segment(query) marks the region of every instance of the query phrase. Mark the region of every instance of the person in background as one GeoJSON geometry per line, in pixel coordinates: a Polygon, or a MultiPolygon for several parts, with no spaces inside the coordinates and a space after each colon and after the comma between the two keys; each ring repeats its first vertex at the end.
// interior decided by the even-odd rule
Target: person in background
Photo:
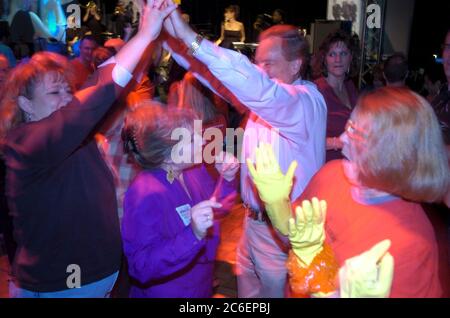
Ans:
{"type": "Polygon", "coordinates": [[[189,109],[193,111],[199,119],[203,121],[203,128],[214,127],[220,129],[223,136],[225,136],[227,125],[227,118],[228,106],[220,97],[216,95],[195,78],[192,73],[188,72],[177,86],[172,87],[172,91],[169,98],[169,105],[176,105],[177,108],[182,109],[189,109]]]}
{"type": "Polygon", "coordinates": [[[71,57],[80,55],[79,54],[79,40],[83,37],[84,31],[80,24],[78,26],[77,21],[75,15],[70,15],[67,20],[67,27],[65,36],[66,40],[68,55],[71,57]]]}
{"type": "Polygon", "coordinates": [[[344,131],[345,125],[356,103],[358,96],[358,91],[353,82],[352,77],[357,71],[357,66],[354,57],[356,50],[348,34],[342,31],[337,31],[329,35],[320,46],[318,54],[314,57],[313,66],[313,71],[316,77],[322,76],[315,81],[315,83],[322,94],[327,105],[327,113],[326,162],[342,158],[341,150],[343,145],[339,137],[344,131]]]}
{"type": "Polygon", "coordinates": [[[272,17],[273,25],[281,24],[285,24],[285,14],[284,10],[280,9],[275,9],[272,14],[272,17]]]}
{"type": "Polygon", "coordinates": [[[334,20],[342,20],[342,7],[340,3],[337,3],[337,0],[333,0],[332,11],[332,13],[334,20]]]}
{"type": "Polygon", "coordinates": [[[38,15],[32,11],[32,8],[34,1],[30,0],[19,0],[17,1],[12,1],[16,8],[12,8],[11,13],[12,18],[10,22],[11,38],[11,42],[14,43],[14,54],[20,58],[32,56],[36,50],[35,48],[34,41],[39,38],[43,38],[48,39],[52,37],[49,31],[42,22],[38,15]]]}
{"type": "Polygon", "coordinates": [[[106,41],[103,46],[104,47],[108,49],[112,49],[116,54],[125,44],[127,42],[122,39],[118,38],[113,38],[106,41]]]}
{"type": "Polygon", "coordinates": [[[98,8],[96,3],[93,1],[89,1],[86,6],[86,11],[84,16],[82,20],[84,24],[90,31],[93,38],[94,38],[98,45],[103,45],[102,33],[105,29],[101,22],[101,14],[98,8]]]}
{"type": "Polygon", "coordinates": [[[169,110],[154,104],[141,106],[127,116],[125,127],[125,144],[130,153],[144,170],[135,178],[126,193],[124,203],[124,216],[122,224],[122,234],[125,253],[129,264],[129,274],[132,279],[130,298],[212,298],[213,286],[213,272],[216,253],[219,242],[219,216],[224,215],[233,205],[236,185],[235,178],[239,165],[236,159],[230,155],[221,155],[221,160],[215,164],[220,177],[216,183],[202,164],[194,165],[194,159],[198,156],[202,157],[202,138],[194,129],[195,114],[187,110],[169,110]],[[171,136],[176,129],[185,131],[190,138],[174,141],[171,136]],[[189,154],[181,160],[176,154],[189,154]]]}
{"type": "MultiPolygon", "coordinates": [[[[443,68],[445,75],[446,83],[442,83],[441,87],[436,96],[431,100],[431,104],[438,118],[446,147],[450,167],[450,29],[449,27],[442,46],[443,54],[443,68]]],[[[447,263],[450,269],[450,217],[448,213],[448,208],[450,208],[450,185],[449,187],[444,202],[447,208],[447,209],[443,206],[438,207],[440,214],[446,222],[447,236],[447,244],[445,244],[447,253],[447,263]]],[[[448,294],[450,297],[450,289],[448,286],[447,289],[448,294]]],[[[450,277],[450,273],[447,273],[448,277],[450,277]]]]}
{"type": "Polygon", "coordinates": [[[125,9],[125,13],[128,19],[133,23],[135,20],[134,1],[129,1],[125,9]]]}
{"type": "Polygon", "coordinates": [[[450,151],[450,91],[450,28],[446,35],[443,45],[443,66],[447,82],[448,83],[443,83],[438,95],[430,102],[435,111],[438,117],[441,127],[446,145],[448,146],[450,154],[450,151]]]}
{"type": "Polygon", "coordinates": [[[395,53],[388,58],[384,63],[383,74],[386,81],[386,86],[401,87],[406,87],[406,80],[408,76],[409,72],[408,61],[403,53],[395,53]]]}
{"type": "Polygon", "coordinates": [[[364,75],[364,79],[365,85],[362,89],[361,94],[363,94],[367,92],[370,92],[379,88],[387,86],[386,85],[386,80],[385,80],[383,71],[384,65],[380,63],[374,66],[371,72],[369,72],[364,75]]]}
{"type": "MultiPolygon", "coordinates": [[[[151,66],[150,60],[149,60],[145,69],[138,78],[139,82],[131,91],[127,97],[127,101],[128,105],[134,105],[134,107],[142,100],[146,100],[153,99],[155,94],[155,86],[150,79],[148,75],[148,70],[151,66]]],[[[106,41],[104,47],[110,50],[115,54],[125,45],[126,41],[118,38],[114,38],[106,41]]],[[[153,54],[153,58],[154,56],[157,54],[153,54]]]]}
{"type": "MultiPolygon", "coordinates": [[[[14,264],[13,263],[14,257],[16,251],[17,245],[14,240],[13,233],[13,225],[11,216],[9,215],[9,211],[7,203],[5,190],[6,180],[6,168],[2,157],[0,154],[0,231],[3,235],[3,240],[5,244],[5,247],[10,265],[14,264]]],[[[2,100],[5,93],[4,86],[7,76],[11,69],[8,60],[4,55],[0,54],[0,100],[2,100]]]]}
{"type": "MultiPolygon", "coordinates": [[[[226,102],[206,87],[198,80],[194,76],[191,72],[187,72],[182,81],[172,85],[168,100],[169,107],[175,107],[179,109],[186,109],[192,111],[202,122],[202,135],[207,136],[215,131],[211,129],[218,129],[222,137],[222,143],[216,145],[217,140],[215,138],[204,144],[204,149],[210,149],[207,147],[214,147],[218,146],[218,153],[215,149],[212,153],[212,158],[219,154],[226,144],[226,130],[228,126],[228,106],[226,102]]],[[[208,171],[215,176],[215,172],[210,162],[206,162],[208,171]]]]}
{"type": "Polygon", "coordinates": [[[272,26],[273,22],[272,20],[272,16],[266,13],[264,14],[258,14],[254,23],[253,22],[253,27],[251,41],[256,43],[257,42],[258,42],[259,37],[262,32],[272,26]]]}
{"type": "Polygon", "coordinates": [[[7,45],[10,32],[9,31],[9,27],[7,24],[3,23],[0,22],[0,54],[4,55],[8,60],[8,63],[10,67],[15,67],[16,65],[16,59],[14,55],[13,51],[10,46],[7,45]]]}
{"type": "Polygon", "coordinates": [[[94,67],[94,71],[96,69],[104,62],[114,55],[115,55],[115,51],[104,47],[98,47],[93,51],[92,56],[92,66],[94,67]]]}
{"type": "Polygon", "coordinates": [[[239,6],[235,5],[231,5],[225,8],[225,12],[224,15],[225,19],[221,26],[221,33],[220,37],[216,42],[216,44],[224,48],[230,49],[234,49],[233,42],[245,42],[245,31],[243,23],[238,21],[240,11],[239,6]]]}
{"type": "Polygon", "coordinates": [[[66,42],[65,36],[66,32],[67,20],[65,13],[63,9],[63,4],[70,1],[64,0],[39,0],[39,15],[42,20],[43,25],[47,28],[52,37],[58,41],[64,43],[66,42]]]}
{"type": "Polygon", "coordinates": [[[93,52],[98,46],[97,41],[91,36],[89,35],[80,40],[80,56],[74,59],[70,62],[74,73],[77,75],[75,81],[74,85],[76,90],[80,89],[89,77],[94,71],[93,60],[93,52]]]}
{"type": "Polygon", "coordinates": [[[422,96],[423,96],[431,103],[438,97],[440,93],[442,88],[446,86],[446,77],[445,72],[443,66],[439,64],[433,60],[424,68],[423,83],[423,87],[420,92],[422,96]]]}
{"type": "Polygon", "coordinates": [[[114,27],[115,33],[119,38],[124,39],[125,33],[125,29],[127,25],[131,25],[132,20],[131,19],[126,13],[125,8],[123,1],[119,1],[116,6],[112,17],[112,22],[114,23],[114,27]]]}
{"type": "Polygon", "coordinates": [[[11,67],[8,60],[6,56],[2,54],[0,54],[0,91],[4,90],[3,89],[4,83],[11,68],[11,67]]]}

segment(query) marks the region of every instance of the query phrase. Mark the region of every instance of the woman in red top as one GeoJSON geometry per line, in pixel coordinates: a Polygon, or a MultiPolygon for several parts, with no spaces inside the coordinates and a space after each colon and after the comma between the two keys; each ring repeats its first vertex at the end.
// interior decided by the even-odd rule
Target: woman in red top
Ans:
{"type": "Polygon", "coordinates": [[[358,91],[350,77],[357,71],[356,55],[356,49],[348,35],[342,31],[337,31],[329,35],[321,45],[318,54],[313,60],[313,71],[316,77],[320,77],[315,82],[323,96],[327,105],[327,120],[326,161],[337,159],[342,159],[341,150],[343,145],[338,137],[344,132],[344,128],[353,108],[355,107],[358,96],[358,91]]]}
{"type": "MultiPolygon", "coordinates": [[[[320,240],[315,241],[308,237],[296,241],[289,232],[291,243],[296,254],[295,246],[301,245],[310,247],[318,243],[318,252],[324,241],[334,252],[339,267],[346,265],[346,260],[359,255],[383,240],[391,240],[389,251],[395,261],[390,297],[407,298],[443,297],[438,275],[438,250],[434,231],[419,202],[440,202],[446,194],[449,184],[449,170],[442,135],[436,116],[426,100],[406,88],[383,88],[361,97],[354,110],[342,136],[344,160],[329,162],[312,179],[300,198],[294,202],[294,208],[300,206],[301,202],[316,197],[327,202],[326,219],[317,223],[316,234],[322,229],[323,235],[316,235],[320,240]]],[[[290,216],[290,209],[288,205],[272,213],[280,228],[284,227],[290,216]]],[[[290,182],[282,181],[277,183],[267,175],[260,175],[270,181],[272,188],[260,197],[266,197],[290,182]]],[[[266,199],[266,207],[276,206],[270,200],[266,199]]],[[[289,191],[284,197],[280,202],[288,201],[289,191]]],[[[264,191],[259,180],[258,191],[264,191]]],[[[297,212],[301,222],[302,211],[297,212]]]]}
{"type": "Polygon", "coordinates": [[[165,7],[166,0],[149,0],[143,9],[139,32],[116,55],[105,63],[84,86],[83,90],[73,94],[70,88],[67,61],[62,57],[46,53],[33,56],[29,62],[17,66],[8,77],[7,88],[0,104],[0,136],[1,152],[7,169],[6,186],[6,195],[14,226],[14,237],[17,243],[17,249],[12,266],[12,279],[10,283],[10,297],[22,298],[85,297],[108,297],[117,277],[120,266],[122,250],[113,177],[103,159],[92,136],[98,124],[130,81],[133,73],[139,66],[143,53],[159,35],[164,19],[176,6],[165,7]]]}

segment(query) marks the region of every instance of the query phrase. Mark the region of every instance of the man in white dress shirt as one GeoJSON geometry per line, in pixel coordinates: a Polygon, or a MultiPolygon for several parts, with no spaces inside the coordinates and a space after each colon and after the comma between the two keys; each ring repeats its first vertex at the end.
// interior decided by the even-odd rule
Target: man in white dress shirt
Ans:
{"type": "MultiPolygon", "coordinates": [[[[243,55],[237,52],[217,47],[211,42],[203,39],[190,28],[181,18],[179,12],[174,12],[165,23],[166,31],[183,42],[190,50],[191,54],[205,65],[209,70],[251,113],[245,129],[241,162],[245,163],[246,158],[255,159],[255,147],[262,142],[269,143],[276,146],[281,168],[284,174],[293,160],[299,161],[290,200],[295,200],[301,194],[312,177],[325,162],[326,102],[315,85],[300,78],[308,63],[308,45],[295,26],[281,25],[275,26],[263,32],[260,37],[260,44],[256,52],[256,65],[252,63],[243,55]]],[[[247,211],[247,216],[244,223],[244,234],[239,245],[237,258],[238,280],[238,296],[245,298],[281,298],[286,296],[286,284],[287,272],[285,264],[289,247],[288,239],[274,229],[265,214],[264,207],[244,163],[241,172],[241,196],[247,211]]],[[[197,74],[200,79],[203,74],[197,74]]]]}

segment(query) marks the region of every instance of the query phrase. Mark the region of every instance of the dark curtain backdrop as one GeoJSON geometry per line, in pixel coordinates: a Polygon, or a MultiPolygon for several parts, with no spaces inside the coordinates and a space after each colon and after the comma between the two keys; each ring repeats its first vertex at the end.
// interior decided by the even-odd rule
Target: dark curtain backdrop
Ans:
{"type": "Polygon", "coordinates": [[[447,31],[450,26],[450,21],[449,17],[450,9],[450,1],[434,0],[416,0],[411,34],[411,38],[409,56],[409,61],[412,67],[416,68],[425,66],[433,60],[433,54],[440,56],[442,56],[442,52],[441,45],[443,44],[447,31]]]}

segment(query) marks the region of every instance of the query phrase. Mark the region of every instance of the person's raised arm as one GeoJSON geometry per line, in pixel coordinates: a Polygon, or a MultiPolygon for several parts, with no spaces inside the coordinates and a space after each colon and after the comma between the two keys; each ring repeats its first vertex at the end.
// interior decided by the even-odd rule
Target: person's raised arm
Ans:
{"type": "MultiPolygon", "coordinates": [[[[326,107],[322,96],[314,85],[303,82],[293,85],[289,83],[283,83],[274,78],[270,78],[268,74],[254,64],[244,55],[238,52],[218,47],[208,40],[204,39],[195,32],[182,20],[179,12],[175,10],[169,17],[164,25],[167,33],[176,38],[187,48],[193,57],[204,65],[208,70],[240,103],[245,106],[272,126],[277,128],[286,137],[296,141],[309,139],[308,126],[326,120],[326,107]]],[[[198,74],[194,70],[194,75],[203,83],[202,79],[204,72],[198,74]]],[[[188,61],[192,69],[193,64],[185,58],[181,63],[188,61]]],[[[178,63],[179,54],[173,54],[178,63]]]]}
{"type": "Polygon", "coordinates": [[[224,23],[222,23],[221,26],[221,33],[220,37],[215,43],[216,45],[220,45],[224,39],[224,23]]]}
{"type": "Polygon", "coordinates": [[[96,9],[92,9],[92,11],[94,18],[98,21],[102,20],[101,19],[101,16],[100,15],[96,9]]]}
{"type": "Polygon", "coordinates": [[[245,42],[246,37],[245,36],[245,31],[244,24],[242,23],[240,24],[241,28],[240,29],[241,33],[241,37],[240,42],[245,42]]]}
{"type": "Polygon", "coordinates": [[[164,18],[176,7],[172,6],[162,9],[161,6],[164,0],[149,0],[143,11],[141,27],[137,35],[132,39],[112,58],[103,64],[98,69],[83,87],[83,89],[77,92],[71,102],[66,106],[54,112],[50,116],[30,125],[25,126],[31,131],[21,140],[21,155],[35,164],[48,165],[56,164],[74,152],[86,139],[91,133],[97,123],[101,120],[122,90],[129,82],[145,51],[149,44],[159,36],[164,18]]]}
{"type": "Polygon", "coordinates": [[[126,44],[115,56],[115,62],[128,71],[128,72],[132,73],[138,64],[141,58],[142,52],[144,52],[150,43],[158,38],[162,28],[162,24],[164,20],[177,6],[173,4],[162,8],[165,3],[165,0],[148,0],[146,5],[143,5],[142,19],[136,36],[129,40],[126,44]]]}
{"type": "Polygon", "coordinates": [[[86,12],[84,16],[83,17],[83,22],[87,22],[88,19],[90,14],[90,10],[86,10],[86,12]]]}

